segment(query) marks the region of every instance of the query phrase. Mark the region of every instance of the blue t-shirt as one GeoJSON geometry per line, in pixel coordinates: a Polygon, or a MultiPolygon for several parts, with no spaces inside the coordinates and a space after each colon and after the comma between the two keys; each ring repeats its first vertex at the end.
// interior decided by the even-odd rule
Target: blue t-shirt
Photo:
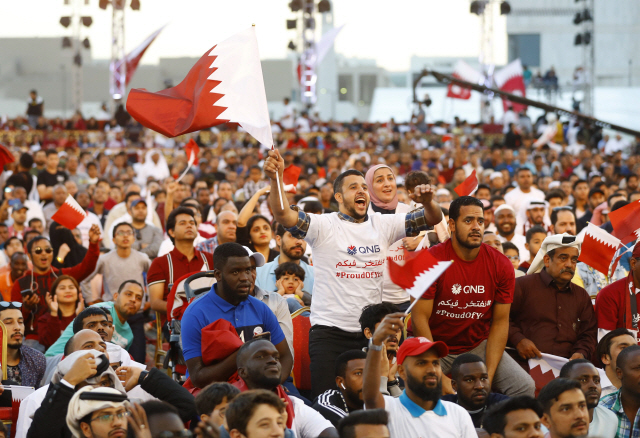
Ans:
{"type": "Polygon", "coordinates": [[[264,332],[271,332],[271,342],[275,345],[279,344],[285,337],[274,314],[265,303],[251,296],[236,306],[232,305],[217,295],[217,284],[214,284],[210,292],[190,304],[182,317],[181,335],[184,360],[202,356],[201,330],[213,322],[222,319],[231,323],[235,328],[241,340],[245,342],[264,332]]]}

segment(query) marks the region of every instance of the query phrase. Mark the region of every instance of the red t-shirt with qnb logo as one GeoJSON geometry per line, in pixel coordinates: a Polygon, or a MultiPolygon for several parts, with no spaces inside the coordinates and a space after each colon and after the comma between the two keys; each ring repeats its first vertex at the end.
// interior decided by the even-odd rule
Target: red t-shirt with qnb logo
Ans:
{"type": "Polygon", "coordinates": [[[444,273],[424,294],[422,298],[434,300],[433,310],[428,323],[434,339],[445,342],[448,346],[451,354],[461,354],[474,348],[488,337],[492,316],[493,303],[512,304],[515,285],[515,272],[510,262],[504,255],[483,243],[476,259],[470,262],[461,259],[456,255],[450,239],[428,250],[435,258],[442,261],[453,260],[453,264],[444,273]]]}

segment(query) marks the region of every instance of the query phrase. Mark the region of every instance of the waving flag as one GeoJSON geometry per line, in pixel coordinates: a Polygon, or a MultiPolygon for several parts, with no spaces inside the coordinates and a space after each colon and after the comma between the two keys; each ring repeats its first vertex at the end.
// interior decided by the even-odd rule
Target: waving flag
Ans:
{"type": "Polygon", "coordinates": [[[237,123],[263,145],[271,146],[273,141],[255,30],[256,29],[252,27],[231,37],[216,45],[199,59],[181,83],[174,87],[154,93],[143,89],[132,89],[127,100],[127,111],[144,126],[170,137],[174,137],[220,124],[230,122],[237,123]]]}
{"type": "Polygon", "coordinates": [[[609,268],[617,250],[621,245],[621,241],[604,230],[593,224],[589,223],[585,231],[584,237],[579,258],[579,260],[608,276],[609,268]]]}
{"type": "Polygon", "coordinates": [[[473,194],[477,190],[479,183],[476,174],[475,168],[470,175],[463,182],[457,186],[454,190],[459,196],[469,196],[473,194]]]}
{"type": "Polygon", "coordinates": [[[609,218],[613,227],[613,235],[621,239],[625,239],[636,232],[640,229],[640,201],[636,201],[609,213],[609,218]]]}
{"type": "MultiPolygon", "coordinates": [[[[469,82],[477,84],[483,82],[484,76],[465,62],[461,60],[459,60],[454,68],[453,77],[469,82]]],[[[463,87],[453,83],[448,84],[447,97],[468,100],[471,96],[471,89],[463,87]]]]}
{"type": "Polygon", "coordinates": [[[185,144],[185,149],[187,157],[189,163],[193,165],[198,165],[198,161],[199,147],[198,145],[192,137],[186,145],[185,144]]]}
{"type": "Polygon", "coordinates": [[[5,165],[15,161],[15,157],[7,147],[1,144],[0,145],[0,172],[1,172],[5,165]]]}
{"type": "Polygon", "coordinates": [[[451,261],[439,261],[427,250],[422,250],[414,252],[408,252],[404,250],[405,263],[401,266],[388,257],[388,262],[390,278],[393,283],[406,290],[415,300],[405,313],[408,313],[413,306],[424,293],[453,262],[451,261]]]}
{"type": "MultiPolygon", "coordinates": [[[[494,73],[494,80],[498,88],[503,91],[513,94],[524,97],[526,96],[526,90],[523,73],[523,68],[520,59],[517,59],[494,73]]],[[[503,103],[504,111],[507,111],[509,105],[511,105],[516,113],[525,110],[528,106],[511,102],[507,100],[503,99],[503,103]]]]}
{"type": "MultiPolygon", "coordinates": [[[[143,55],[164,28],[166,24],[153,33],[125,57],[126,67],[126,80],[125,87],[128,86],[134,74],[143,55]]],[[[117,76],[116,80],[117,84],[116,85],[117,89],[120,89],[121,82],[121,78],[117,76]]],[[[119,63],[121,61],[115,61],[119,63]]]]}
{"type": "Polygon", "coordinates": [[[71,230],[75,229],[85,218],[87,214],[72,196],[69,194],[65,201],[59,209],[52,216],[52,220],[71,230]]]}

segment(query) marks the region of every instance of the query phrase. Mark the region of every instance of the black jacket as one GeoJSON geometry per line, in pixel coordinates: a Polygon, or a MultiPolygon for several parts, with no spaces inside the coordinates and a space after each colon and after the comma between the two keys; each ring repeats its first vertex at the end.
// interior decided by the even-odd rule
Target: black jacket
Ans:
{"type": "MultiPolygon", "coordinates": [[[[71,432],[67,426],[66,421],[67,412],[69,403],[75,391],[62,383],[57,383],[49,386],[47,394],[41,406],[35,412],[31,426],[27,434],[27,438],[72,438],[71,432]]],[[[174,381],[160,369],[152,368],[140,387],[158,399],[172,405],[178,409],[181,418],[185,423],[197,415],[194,398],[187,390],[174,381]]]]}

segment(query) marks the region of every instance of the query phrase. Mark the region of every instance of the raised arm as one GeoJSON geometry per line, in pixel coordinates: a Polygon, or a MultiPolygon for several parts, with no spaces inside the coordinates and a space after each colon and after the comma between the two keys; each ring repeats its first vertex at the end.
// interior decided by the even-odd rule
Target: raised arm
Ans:
{"type": "Polygon", "coordinates": [[[264,171],[266,175],[271,181],[271,194],[269,197],[269,201],[271,209],[277,222],[283,225],[284,228],[290,228],[296,225],[298,221],[298,213],[290,208],[285,196],[283,200],[284,211],[281,207],[280,202],[280,197],[284,196],[283,173],[285,165],[284,160],[277,149],[268,152],[268,157],[265,161],[264,166],[264,171]],[[279,175],[280,187],[278,187],[276,177],[276,171],[279,175]]]}
{"type": "Polygon", "coordinates": [[[423,205],[424,211],[424,217],[428,226],[434,226],[438,224],[442,221],[442,211],[440,207],[433,199],[433,197],[437,189],[434,185],[424,184],[415,187],[412,199],[423,205]]]}
{"type": "Polygon", "coordinates": [[[363,380],[363,398],[366,409],[372,409],[385,408],[385,403],[384,398],[380,390],[381,368],[381,362],[383,351],[382,347],[384,342],[388,337],[397,335],[397,327],[403,327],[403,313],[394,313],[386,316],[375,330],[372,340],[372,346],[368,351],[365,366],[363,380]]]}
{"type": "Polygon", "coordinates": [[[271,186],[266,186],[258,191],[245,203],[238,216],[238,227],[245,227],[249,219],[254,213],[255,208],[258,203],[259,198],[271,190],[271,186]]]}

